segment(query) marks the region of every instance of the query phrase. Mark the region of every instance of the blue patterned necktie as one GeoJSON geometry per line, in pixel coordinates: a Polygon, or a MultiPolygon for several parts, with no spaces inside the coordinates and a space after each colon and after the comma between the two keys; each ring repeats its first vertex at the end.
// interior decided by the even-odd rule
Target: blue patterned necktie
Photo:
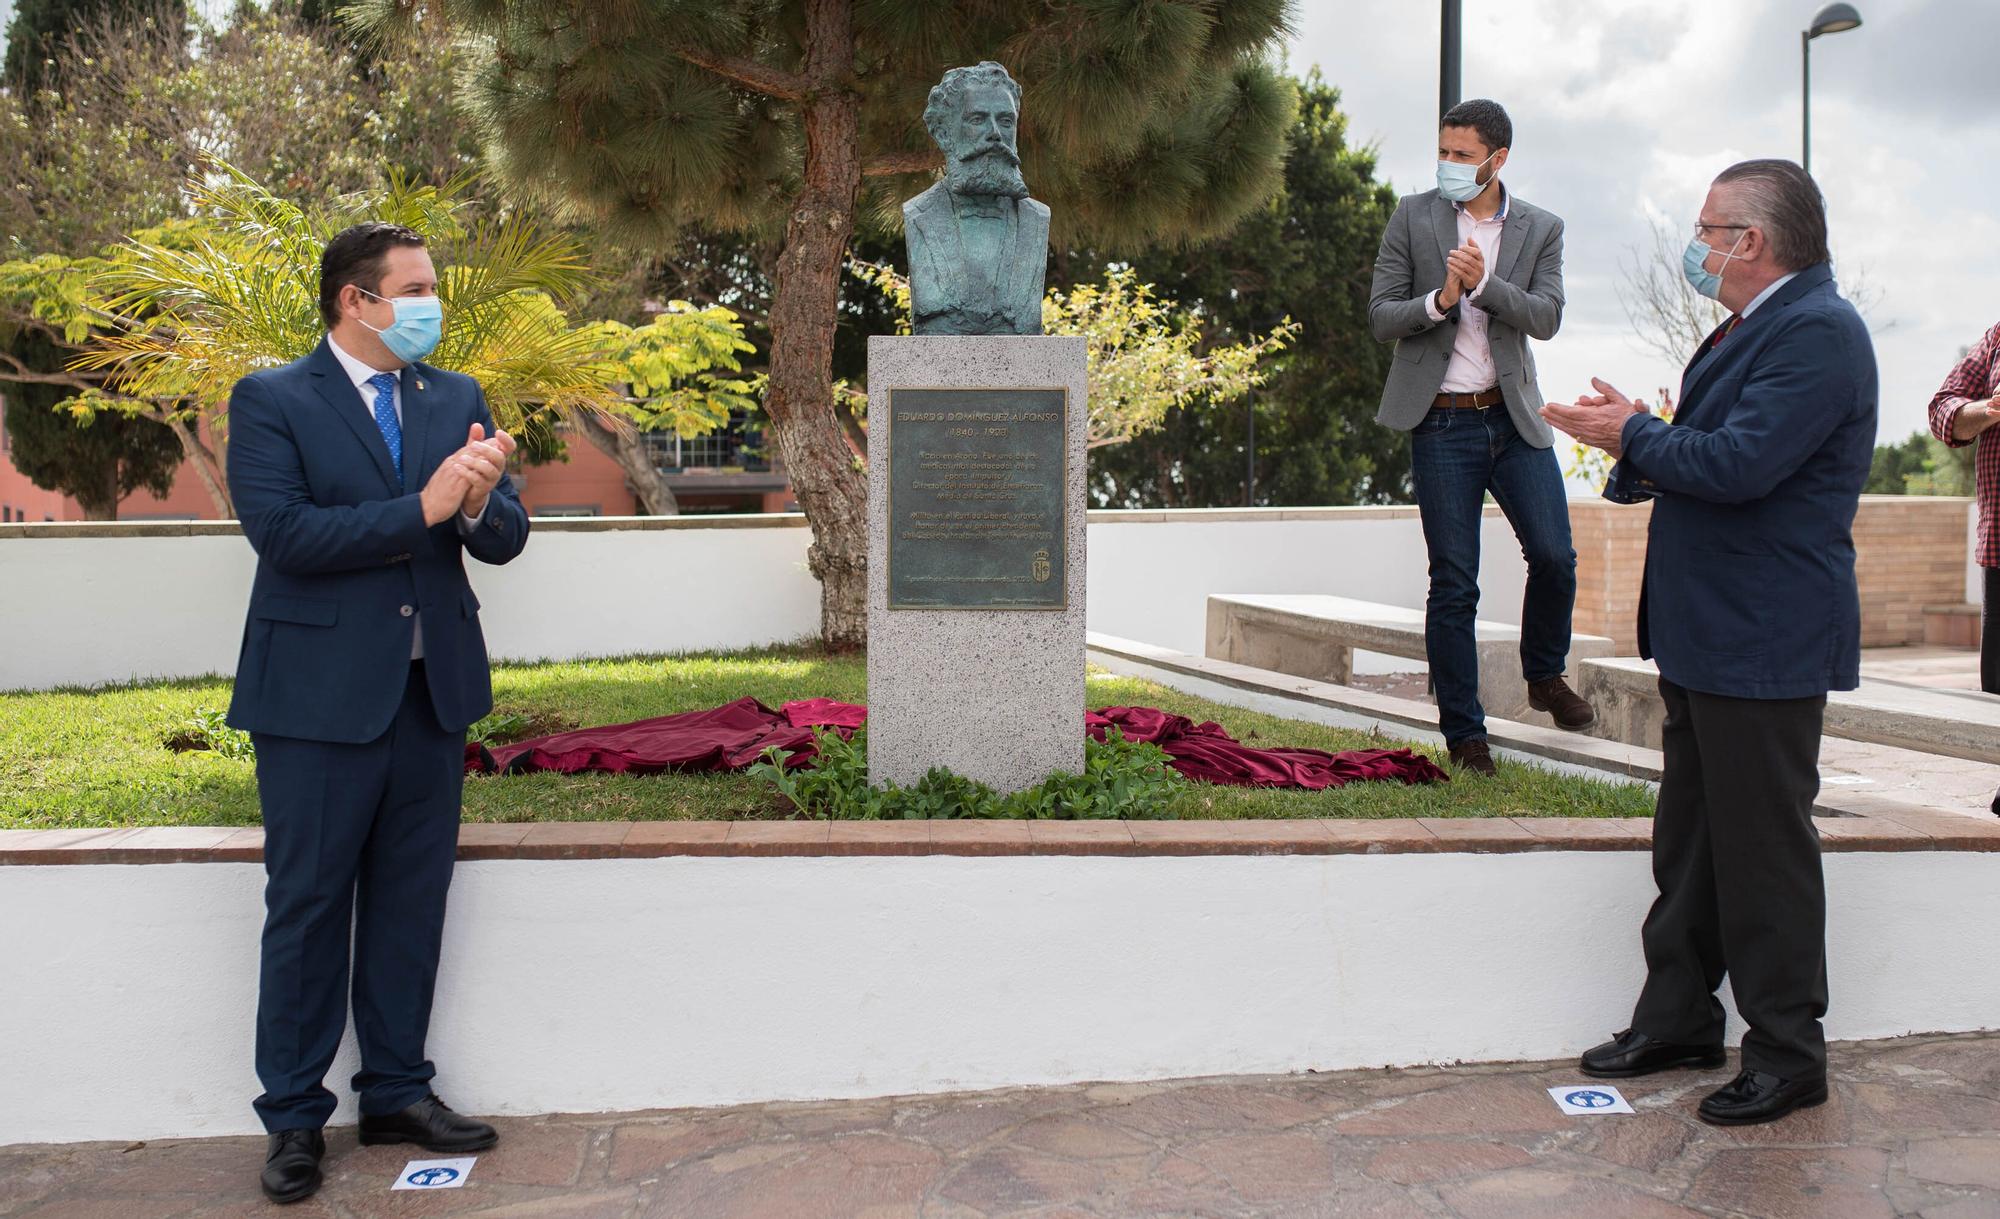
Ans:
{"type": "Polygon", "coordinates": [[[395,409],[395,393],[398,382],[398,374],[383,372],[369,378],[367,383],[375,388],[374,418],[386,443],[397,478],[399,488],[403,487],[402,462],[403,437],[401,425],[395,409]]]}

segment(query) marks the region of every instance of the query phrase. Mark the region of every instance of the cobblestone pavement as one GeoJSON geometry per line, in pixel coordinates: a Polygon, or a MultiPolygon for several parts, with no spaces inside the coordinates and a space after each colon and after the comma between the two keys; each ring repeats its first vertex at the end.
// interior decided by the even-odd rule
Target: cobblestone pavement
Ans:
{"type": "Polygon", "coordinates": [[[1834,1046],[1834,1098],[1773,1125],[1726,1130],[1699,1124],[1694,1105],[1729,1072],[1678,1072],[1624,1083],[1638,1114],[1563,1117],[1545,1089],[1583,1082],[1568,1064],[1522,1064],[1028,1089],[996,1093],[690,1111],[503,1119],[501,1147],[480,1156],[464,1189],[417,1194],[388,1188],[413,1148],[358,1148],[351,1127],[330,1136],[327,1187],[313,1200],[282,1210],[264,1205],[255,1186],[261,1138],[0,1148],[0,1216],[46,1219],[170,1219],[177,1216],[504,1216],[524,1219],[812,1217],[1363,1216],[1373,1219],[1660,1219],[1684,1217],[1973,1219],[2000,1216],[2000,1035],[1921,1036],[1834,1046]]]}

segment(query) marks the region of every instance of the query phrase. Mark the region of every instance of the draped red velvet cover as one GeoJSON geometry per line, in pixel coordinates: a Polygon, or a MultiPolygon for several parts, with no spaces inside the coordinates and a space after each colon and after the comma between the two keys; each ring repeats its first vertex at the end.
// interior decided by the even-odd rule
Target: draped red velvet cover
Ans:
{"type": "MultiPolygon", "coordinates": [[[[717,708],[556,734],[500,747],[466,746],[466,769],[475,773],[522,773],[535,771],[636,773],[722,771],[747,768],[773,746],[784,752],[788,765],[807,765],[813,755],[812,728],[833,727],[848,736],[865,722],[867,708],[830,699],[794,700],[776,712],[750,697],[717,708]]],[[[1411,750],[1362,750],[1334,753],[1310,749],[1249,747],[1234,740],[1219,726],[1143,707],[1110,707],[1086,714],[1086,732],[1100,741],[1113,725],[1128,739],[1156,743],[1168,754],[1175,769],[1190,779],[1225,785],[1322,789],[1365,780],[1396,780],[1406,783],[1449,781],[1444,771],[1411,750]]]]}

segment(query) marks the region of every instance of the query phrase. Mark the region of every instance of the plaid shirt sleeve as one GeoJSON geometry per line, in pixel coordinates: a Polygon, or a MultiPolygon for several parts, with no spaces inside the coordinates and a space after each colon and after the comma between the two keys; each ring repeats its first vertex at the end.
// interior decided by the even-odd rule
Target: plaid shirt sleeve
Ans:
{"type": "MultiPolygon", "coordinates": [[[[1960,410],[1968,404],[1993,397],[2000,388],[2000,380],[1995,377],[2000,367],[2000,325],[1996,325],[1966,357],[1955,367],[1929,405],[1929,420],[1933,435],[1951,447],[1961,447],[1974,442],[1956,438],[1952,433],[1960,410]]],[[[2000,568],[2000,426],[1980,434],[1975,462],[1978,521],[1975,561],[1983,568],[2000,568]]]]}
{"type": "Polygon", "coordinates": [[[1992,397],[1995,393],[1994,372],[1996,357],[2000,357],[2000,325],[1995,325],[1950,373],[1929,405],[1929,421],[1933,436],[1951,447],[1962,447],[1973,442],[1956,438],[1952,432],[1959,412],[1967,404],[1992,397]]]}

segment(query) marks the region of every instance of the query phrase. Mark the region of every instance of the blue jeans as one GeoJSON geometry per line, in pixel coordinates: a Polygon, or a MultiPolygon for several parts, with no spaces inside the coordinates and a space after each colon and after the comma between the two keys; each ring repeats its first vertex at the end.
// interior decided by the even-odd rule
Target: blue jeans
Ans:
{"type": "Polygon", "coordinates": [[[1551,449],[1534,447],[1520,436],[1504,406],[1481,410],[1434,409],[1412,432],[1412,475],[1429,554],[1430,585],[1426,620],[1426,642],[1441,731],[1448,744],[1485,737],[1484,712],[1478,697],[1478,658],[1475,636],[1479,594],[1478,577],[1484,496],[1490,491],[1519,538],[1528,572],[1521,618],[1521,657],[1523,676],[1529,683],[1562,675],[1570,645],[1576,579],[1567,499],[1558,462],[1551,449]]]}

